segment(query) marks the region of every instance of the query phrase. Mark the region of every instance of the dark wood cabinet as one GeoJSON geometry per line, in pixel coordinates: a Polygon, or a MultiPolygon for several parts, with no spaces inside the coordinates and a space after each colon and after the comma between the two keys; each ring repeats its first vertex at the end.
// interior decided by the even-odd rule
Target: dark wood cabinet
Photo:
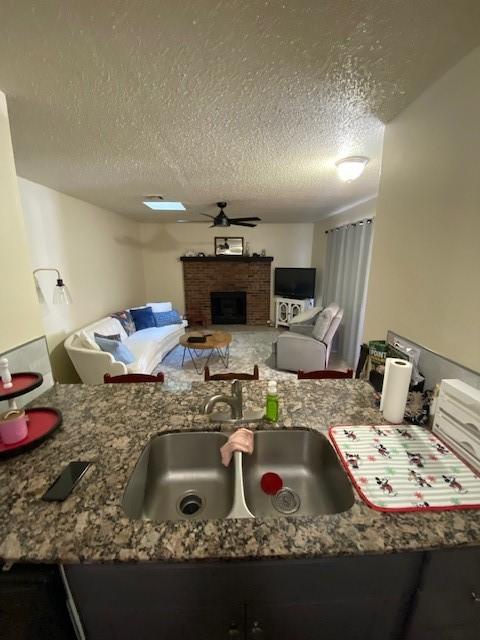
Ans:
{"type": "Polygon", "coordinates": [[[421,557],[412,554],[392,556],[371,556],[314,560],[306,562],[268,563],[262,565],[248,576],[253,591],[246,604],[246,639],[251,640],[339,640],[386,640],[400,638],[418,576],[421,557]]]}
{"type": "Polygon", "coordinates": [[[88,639],[117,640],[132,638],[170,640],[245,640],[334,640],[360,640],[364,638],[386,640],[398,638],[418,576],[420,555],[401,555],[327,559],[236,562],[219,564],[74,566],[65,569],[88,639]]]}
{"type": "Polygon", "coordinates": [[[0,571],[0,639],[5,640],[73,640],[75,636],[67,611],[65,594],[57,566],[43,565],[25,565],[17,564],[7,571],[0,571]]]}
{"type": "MultiPolygon", "coordinates": [[[[480,633],[480,547],[439,552],[323,559],[237,562],[222,563],[75,565],[65,568],[74,599],[88,640],[119,640],[135,638],[148,640],[339,640],[478,640],[480,633]]],[[[9,640],[69,640],[75,637],[65,606],[65,594],[57,566],[15,565],[10,571],[0,573],[0,637],[9,640]]]]}
{"type": "Polygon", "coordinates": [[[223,564],[154,564],[148,563],[135,565],[78,565],[65,567],[67,578],[88,640],[119,640],[135,638],[141,640],[240,640],[244,638],[245,611],[241,598],[237,596],[234,584],[230,583],[223,564]]]}
{"type": "Polygon", "coordinates": [[[163,607],[161,602],[152,601],[151,605],[123,607],[108,611],[101,607],[81,611],[84,629],[87,640],[119,640],[123,639],[150,640],[226,640],[244,640],[244,609],[242,605],[228,608],[218,607],[197,607],[194,602],[190,607],[163,607]]]}
{"type": "Polygon", "coordinates": [[[356,640],[386,640],[398,637],[398,603],[388,601],[359,599],[357,601],[350,599],[305,604],[275,605],[253,605],[247,608],[247,616],[246,627],[248,640],[320,640],[337,640],[341,639],[356,640]],[[256,629],[260,629],[262,633],[256,635],[256,629]]]}
{"type": "Polygon", "coordinates": [[[417,591],[407,635],[407,640],[478,640],[480,636],[480,548],[433,552],[426,555],[420,583],[417,591]]]}
{"type": "MultiPolygon", "coordinates": [[[[480,636],[480,547],[437,552],[314,559],[214,563],[75,565],[64,567],[87,640],[277,640],[478,640],[480,636]]],[[[0,638],[8,640],[69,640],[75,637],[65,605],[66,595],[56,566],[15,565],[10,571],[0,573],[0,638]]]]}

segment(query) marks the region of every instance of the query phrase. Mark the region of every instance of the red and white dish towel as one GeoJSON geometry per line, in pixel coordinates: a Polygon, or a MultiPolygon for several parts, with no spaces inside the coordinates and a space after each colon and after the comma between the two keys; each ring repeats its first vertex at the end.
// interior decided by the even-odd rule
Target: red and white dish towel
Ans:
{"type": "Polygon", "coordinates": [[[396,426],[374,425],[338,426],[329,428],[329,435],[360,497],[373,509],[389,512],[403,512],[425,510],[480,509],[480,477],[454,454],[442,441],[424,427],[402,425],[396,426]]]}

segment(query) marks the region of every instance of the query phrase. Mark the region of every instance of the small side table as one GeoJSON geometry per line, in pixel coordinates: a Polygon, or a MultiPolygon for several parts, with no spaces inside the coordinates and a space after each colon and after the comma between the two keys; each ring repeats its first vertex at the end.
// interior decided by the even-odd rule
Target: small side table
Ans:
{"type": "Polygon", "coordinates": [[[232,338],[230,333],[223,331],[213,332],[206,337],[206,342],[188,342],[188,338],[199,334],[192,333],[186,334],[180,337],[179,343],[184,347],[184,351],[182,361],[182,368],[187,350],[195,368],[196,373],[200,375],[204,372],[205,368],[208,364],[213,353],[216,351],[225,367],[228,368],[229,364],[229,349],[232,338]],[[205,361],[203,365],[199,367],[198,364],[204,351],[209,353],[205,355],[205,361]]]}

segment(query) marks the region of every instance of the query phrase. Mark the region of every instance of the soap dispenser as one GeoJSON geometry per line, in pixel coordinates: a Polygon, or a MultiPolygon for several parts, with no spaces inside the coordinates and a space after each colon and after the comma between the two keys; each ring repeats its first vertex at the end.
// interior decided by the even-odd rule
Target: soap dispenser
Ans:
{"type": "Polygon", "coordinates": [[[266,405],[265,419],[271,422],[277,422],[279,418],[279,401],[277,391],[277,384],[275,380],[273,380],[268,382],[266,405]]]}

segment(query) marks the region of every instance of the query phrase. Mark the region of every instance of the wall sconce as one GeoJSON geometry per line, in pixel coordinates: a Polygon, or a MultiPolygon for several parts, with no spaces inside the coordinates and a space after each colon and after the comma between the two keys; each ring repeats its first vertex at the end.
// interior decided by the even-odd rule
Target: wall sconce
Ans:
{"type": "Polygon", "coordinates": [[[57,280],[53,295],[53,304],[72,304],[72,299],[70,293],[62,278],[58,269],[54,268],[38,268],[33,271],[37,293],[38,296],[41,303],[45,303],[46,301],[38,282],[36,274],[41,271],[51,271],[55,272],[57,276],[57,280]]]}

